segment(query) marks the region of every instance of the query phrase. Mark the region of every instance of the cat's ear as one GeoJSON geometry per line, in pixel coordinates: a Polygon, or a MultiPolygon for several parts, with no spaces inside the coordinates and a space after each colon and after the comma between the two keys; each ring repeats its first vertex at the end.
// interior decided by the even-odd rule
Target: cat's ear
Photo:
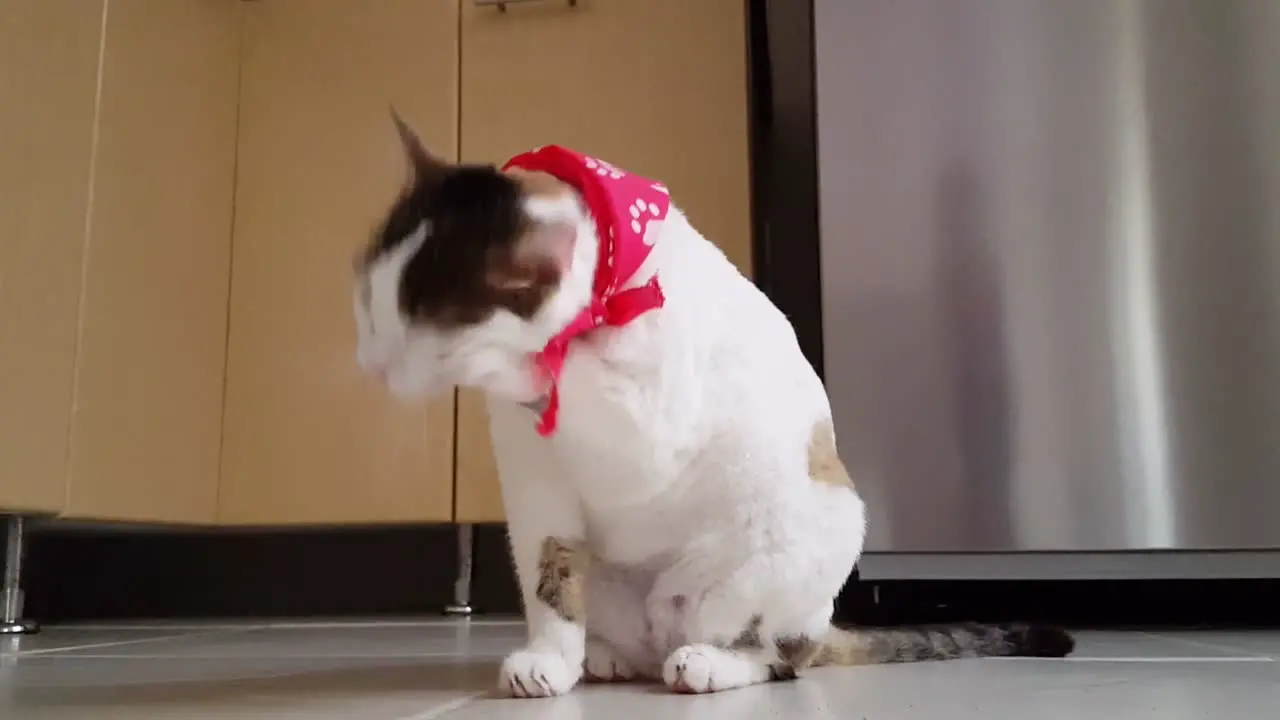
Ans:
{"type": "Polygon", "coordinates": [[[577,235],[577,226],[565,221],[551,221],[537,224],[523,239],[521,253],[523,257],[529,258],[553,272],[557,279],[568,273],[572,265],[577,235]]]}
{"type": "Polygon", "coordinates": [[[496,287],[506,290],[524,290],[557,284],[569,271],[572,265],[578,228],[568,222],[553,221],[537,223],[520,238],[509,265],[497,268],[491,276],[491,281],[496,287]]]}
{"type": "Polygon", "coordinates": [[[392,106],[390,110],[391,118],[400,138],[411,171],[410,184],[417,184],[430,182],[443,176],[446,168],[446,164],[431,154],[425,147],[417,135],[392,106]]]}

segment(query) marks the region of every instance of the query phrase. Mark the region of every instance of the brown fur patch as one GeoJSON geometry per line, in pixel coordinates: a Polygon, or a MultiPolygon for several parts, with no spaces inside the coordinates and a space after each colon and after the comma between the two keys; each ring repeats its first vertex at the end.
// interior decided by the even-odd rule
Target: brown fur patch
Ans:
{"type": "Polygon", "coordinates": [[[535,596],[551,608],[565,621],[579,623],[585,619],[585,576],[589,563],[589,553],[579,544],[566,542],[554,537],[547,537],[544,541],[539,565],[540,577],[535,596]]]}
{"type": "MultiPolygon", "coordinates": [[[[757,614],[752,616],[744,630],[731,642],[723,648],[736,653],[753,653],[765,650],[765,639],[762,634],[763,617],[757,614]]],[[[772,662],[769,666],[769,680],[775,682],[796,680],[798,677],[797,671],[799,667],[782,651],[782,645],[778,643],[780,662],[772,662]]]]}
{"type": "Polygon", "coordinates": [[[792,665],[784,663],[775,663],[768,666],[770,682],[784,682],[793,681],[798,679],[798,668],[792,665]]]}
{"type": "Polygon", "coordinates": [[[810,477],[815,481],[833,486],[854,489],[854,484],[838,454],[835,442],[834,429],[830,418],[814,424],[808,448],[808,467],[810,477]]]}
{"type": "Polygon", "coordinates": [[[523,203],[529,196],[563,192],[569,188],[550,176],[537,173],[503,173],[491,166],[449,164],[431,155],[408,126],[396,116],[395,120],[412,172],[411,180],[386,214],[364,253],[356,260],[358,277],[376,260],[397,249],[425,226],[427,235],[406,262],[398,290],[399,310],[412,322],[450,330],[482,323],[497,311],[506,310],[526,320],[534,316],[557,287],[566,264],[564,233],[538,224],[524,212],[523,203]]]}
{"type": "Polygon", "coordinates": [[[821,643],[808,636],[798,636],[789,638],[779,638],[775,644],[780,656],[785,663],[796,669],[803,669],[817,664],[824,649],[821,643]]]}
{"type": "Polygon", "coordinates": [[[732,642],[728,644],[727,649],[740,651],[745,650],[761,650],[764,646],[761,634],[761,630],[763,619],[761,615],[758,614],[753,616],[744,630],[732,642]]]}

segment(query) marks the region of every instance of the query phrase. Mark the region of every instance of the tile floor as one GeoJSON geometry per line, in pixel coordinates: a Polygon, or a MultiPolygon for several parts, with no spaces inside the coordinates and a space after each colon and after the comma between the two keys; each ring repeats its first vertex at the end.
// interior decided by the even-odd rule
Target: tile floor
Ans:
{"type": "Polygon", "coordinates": [[[1262,720],[1280,709],[1280,632],[1081,632],[1078,653],[1068,661],[990,660],[811,671],[799,682],[763,686],[707,697],[672,696],[647,686],[589,686],[554,700],[504,700],[491,695],[498,659],[522,639],[523,628],[515,622],[478,620],[468,623],[446,621],[314,624],[73,626],[48,628],[40,636],[0,640],[0,718],[7,720],[176,720],[217,718],[391,720],[536,718],[542,720],[687,718],[693,720],[776,718],[830,718],[834,720],[1005,720],[1108,720],[1262,720]]]}

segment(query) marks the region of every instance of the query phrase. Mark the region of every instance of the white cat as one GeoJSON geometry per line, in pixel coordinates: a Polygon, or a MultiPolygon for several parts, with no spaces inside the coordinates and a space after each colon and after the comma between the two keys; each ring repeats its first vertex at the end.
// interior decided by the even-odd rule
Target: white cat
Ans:
{"type": "Polygon", "coordinates": [[[552,696],[567,692],[581,680],[659,679],[674,691],[704,693],[796,676],[796,670],[815,664],[860,664],[989,655],[1066,655],[1072,638],[1056,629],[1025,626],[843,631],[832,628],[833,602],[862,552],[866,527],[865,507],[836,453],[829,402],[786,317],[668,200],[665,186],[554,145],[519,156],[506,168],[449,165],[431,157],[408,128],[397,120],[413,169],[412,179],[358,265],[355,298],[360,363],[402,397],[417,398],[462,385],[486,392],[511,542],[528,623],[528,646],[505,659],[499,686],[516,697],[552,696]]]}

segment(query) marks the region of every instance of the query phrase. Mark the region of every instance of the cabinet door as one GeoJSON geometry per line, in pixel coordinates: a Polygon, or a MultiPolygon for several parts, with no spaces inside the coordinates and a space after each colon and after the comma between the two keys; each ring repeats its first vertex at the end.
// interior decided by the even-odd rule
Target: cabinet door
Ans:
{"type": "MultiPolygon", "coordinates": [[[[750,269],[751,249],[749,199],[747,74],[745,4],[742,0],[579,0],[575,8],[560,0],[508,5],[506,12],[465,2],[462,21],[461,154],[464,160],[497,162],[538,145],[556,143],[598,156],[620,166],[662,180],[693,223],[747,273],[750,269]]],[[[459,405],[458,520],[479,522],[502,519],[483,404],[473,395],[463,392],[459,405]]]]}
{"type": "Polygon", "coordinates": [[[225,356],[241,5],[224,0],[113,0],[107,10],[79,336],[66,517],[184,523],[210,523],[215,519],[225,356]]]}
{"type": "Polygon", "coordinates": [[[415,407],[396,402],[378,382],[361,376],[355,362],[355,335],[350,286],[352,259],[364,245],[407,175],[389,112],[392,103],[440,156],[457,156],[458,0],[265,0],[247,4],[243,57],[227,392],[219,521],[239,524],[420,522],[449,520],[452,515],[453,398],[415,407]]]}
{"type": "Polygon", "coordinates": [[[104,1],[3,0],[0,4],[0,510],[51,512],[61,510],[65,497],[65,474],[95,108],[104,1]]]}

